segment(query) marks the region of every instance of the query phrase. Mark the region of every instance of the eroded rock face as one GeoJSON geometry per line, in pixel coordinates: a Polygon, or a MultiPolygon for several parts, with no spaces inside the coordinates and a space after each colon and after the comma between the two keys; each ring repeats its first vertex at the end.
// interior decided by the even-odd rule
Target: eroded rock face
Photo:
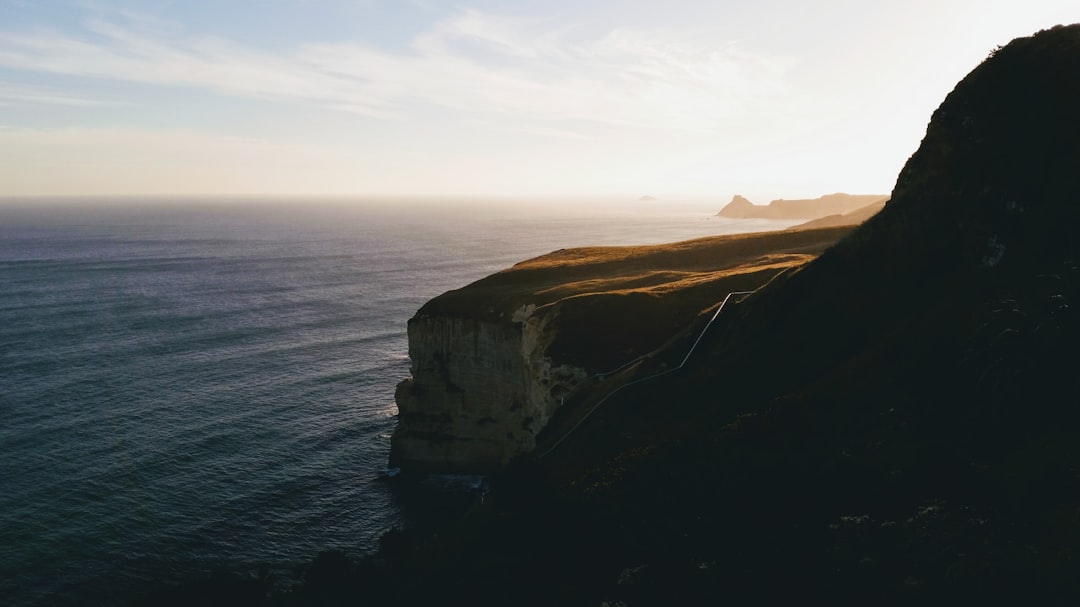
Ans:
{"type": "Polygon", "coordinates": [[[408,324],[409,352],[412,363],[412,377],[399,384],[395,396],[399,411],[399,424],[392,438],[391,465],[414,470],[444,473],[485,473],[500,470],[515,456],[532,451],[536,437],[561,403],[563,397],[587,376],[585,370],[551,360],[545,352],[555,335],[550,321],[558,314],[551,306],[526,305],[506,319],[478,319],[417,314],[408,324]]]}

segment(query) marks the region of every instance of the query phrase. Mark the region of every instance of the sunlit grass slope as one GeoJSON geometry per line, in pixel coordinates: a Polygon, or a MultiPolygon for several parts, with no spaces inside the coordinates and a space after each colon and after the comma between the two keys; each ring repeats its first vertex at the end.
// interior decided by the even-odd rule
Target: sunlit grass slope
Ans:
{"type": "Polygon", "coordinates": [[[684,330],[731,291],[755,290],[783,271],[803,265],[851,231],[850,227],[828,229],[717,236],[664,245],[580,248],[556,251],[527,261],[429,301],[417,315],[476,318],[496,322],[512,322],[517,312],[534,305],[533,313],[557,312],[557,337],[548,353],[559,361],[582,366],[592,372],[604,370],[657,347],[684,330]]]}

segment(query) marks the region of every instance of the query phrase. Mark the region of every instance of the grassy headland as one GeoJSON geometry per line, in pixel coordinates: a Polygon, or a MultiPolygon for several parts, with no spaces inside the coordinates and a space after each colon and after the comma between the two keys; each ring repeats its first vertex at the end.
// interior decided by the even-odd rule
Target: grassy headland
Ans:
{"type": "Polygon", "coordinates": [[[757,289],[781,272],[807,263],[853,230],[851,226],[839,228],[718,236],[664,245],[578,248],[558,251],[523,262],[471,284],[436,297],[421,308],[417,315],[477,318],[498,322],[510,319],[522,306],[560,306],[558,338],[550,353],[561,362],[579,365],[591,372],[605,371],[635,356],[649,352],[684,331],[731,291],[757,289]]]}

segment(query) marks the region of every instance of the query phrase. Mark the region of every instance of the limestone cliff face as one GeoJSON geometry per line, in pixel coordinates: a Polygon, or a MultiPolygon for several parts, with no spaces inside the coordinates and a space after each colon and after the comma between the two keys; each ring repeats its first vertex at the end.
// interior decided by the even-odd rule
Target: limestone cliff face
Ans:
{"type": "Polygon", "coordinates": [[[515,456],[532,451],[536,436],[560,404],[563,396],[586,377],[585,369],[553,361],[546,351],[556,335],[550,322],[557,314],[553,307],[523,306],[508,318],[470,318],[419,314],[408,323],[412,377],[400,383],[395,396],[399,410],[399,425],[392,439],[391,466],[444,473],[479,473],[500,470],[515,456]]]}

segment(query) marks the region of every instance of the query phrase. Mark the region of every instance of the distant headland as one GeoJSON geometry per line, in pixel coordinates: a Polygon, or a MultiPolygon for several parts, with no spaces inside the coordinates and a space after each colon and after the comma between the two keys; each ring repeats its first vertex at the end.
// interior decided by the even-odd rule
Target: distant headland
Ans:
{"type": "MultiPolygon", "coordinates": [[[[875,208],[875,212],[884,206],[884,202],[888,199],[888,195],[855,195],[844,193],[834,193],[813,199],[773,200],[767,205],[757,205],[741,195],[735,195],[730,202],[715,215],[722,217],[737,219],[807,220],[813,220],[832,215],[843,215],[864,209],[875,208]]],[[[835,225],[852,225],[856,222],[835,225]]],[[[873,214],[871,211],[864,219],[873,214]]]]}

